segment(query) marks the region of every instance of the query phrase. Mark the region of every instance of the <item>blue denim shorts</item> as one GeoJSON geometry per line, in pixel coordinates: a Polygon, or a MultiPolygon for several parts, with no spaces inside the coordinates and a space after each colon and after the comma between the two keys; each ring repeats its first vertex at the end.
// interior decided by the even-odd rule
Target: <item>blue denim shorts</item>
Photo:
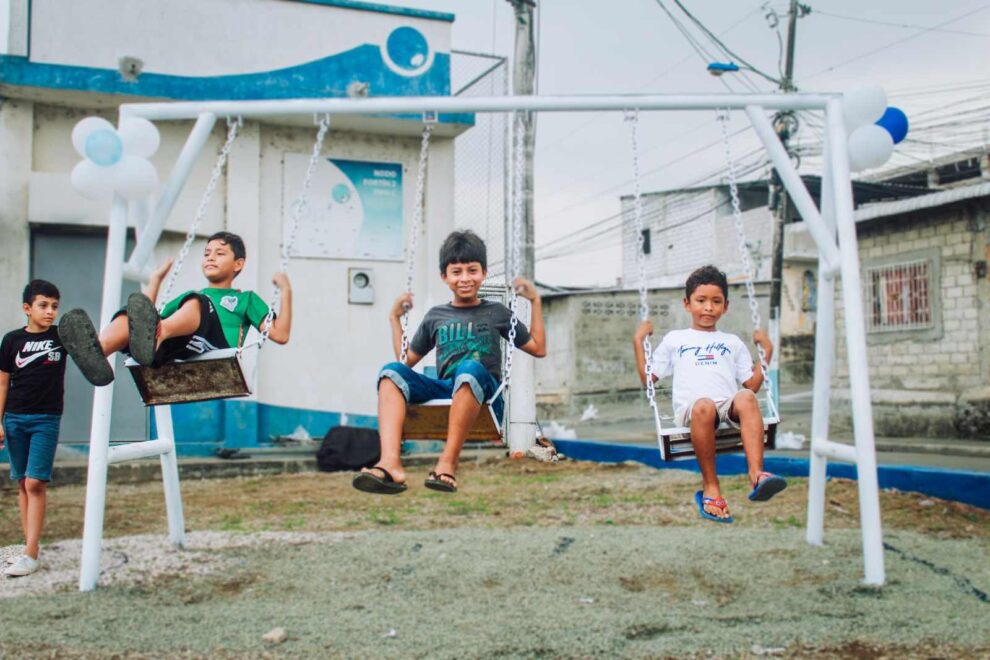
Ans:
{"type": "MultiPolygon", "coordinates": [[[[440,379],[429,377],[415,371],[403,363],[395,362],[386,364],[379,373],[378,383],[385,378],[391,380],[402,392],[408,403],[420,403],[434,399],[450,399],[462,385],[468,384],[478,402],[484,404],[493,396],[499,387],[499,383],[481,363],[475,360],[465,360],[459,363],[452,378],[440,379]]],[[[501,395],[492,404],[495,415],[501,420],[504,405],[501,395]]]]}
{"type": "Polygon", "coordinates": [[[2,417],[6,437],[5,442],[10,458],[10,478],[18,481],[26,477],[43,481],[50,481],[58,439],[61,415],[53,414],[21,414],[8,412],[2,417]]]}

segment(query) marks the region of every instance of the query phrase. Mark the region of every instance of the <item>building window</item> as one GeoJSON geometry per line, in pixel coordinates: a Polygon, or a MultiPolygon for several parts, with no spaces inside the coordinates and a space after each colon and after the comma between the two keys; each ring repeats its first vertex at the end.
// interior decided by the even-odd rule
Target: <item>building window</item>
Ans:
{"type": "Polygon", "coordinates": [[[864,272],[864,295],[867,312],[866,316],[867,330],[873,332],[928,329],[933,327],[933,289],[931,260],[921,259],[866,268],[864,272]]]}
{"type": "Polygon", "coordinates": [[[817,308],[817,284],[814,273],[809,270],[805,270],[802,276],[802,287],[801,308],[803,312],[814,312],[817,308]]]}
{"type": "Polygon", "coordinates": [[[650,240],[651,236],[650,229],[649,228],[641,230],[642,238],[642,246],[643,254],[647,255],[651,253],[651,245],[650,240]]]}

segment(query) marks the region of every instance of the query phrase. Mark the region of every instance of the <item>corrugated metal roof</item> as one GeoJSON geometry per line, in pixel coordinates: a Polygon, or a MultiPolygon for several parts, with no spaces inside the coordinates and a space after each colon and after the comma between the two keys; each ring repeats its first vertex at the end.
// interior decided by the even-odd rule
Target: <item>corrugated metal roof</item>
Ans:
{"type": "Polygon", "coordinates": [[[901,200],[871,204],[860,208],[855,211],[855,221],[859,222],[932,208],[970,199],[990,196],[990,182],[984,182],[979,184],[945,190],[929,194],[901,200]]]}

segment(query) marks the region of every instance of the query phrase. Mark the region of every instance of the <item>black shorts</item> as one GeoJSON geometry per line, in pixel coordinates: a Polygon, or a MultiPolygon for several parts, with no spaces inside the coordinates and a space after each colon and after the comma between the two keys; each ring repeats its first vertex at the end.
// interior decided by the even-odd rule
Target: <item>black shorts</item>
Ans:
{"type": "MultiPolygon", "coordinates": [[[[199,300],[202,311],[200,325],[194,334],[166,339],[156,350],[152,366],[158,366],[164,363],[192,358],[213,350],[230,348],[225,336],[218,316],[211,300],[204,294],[192,292],[187,294],[181,299],[180,307],[188,300],[195,298],[199,300]]],[[[122,315],[126,315],[126,307],[114,314],[114,319],[122,315]]],[[[123,348],[121,352],[130,356],[129,347],[123,348]]]]}

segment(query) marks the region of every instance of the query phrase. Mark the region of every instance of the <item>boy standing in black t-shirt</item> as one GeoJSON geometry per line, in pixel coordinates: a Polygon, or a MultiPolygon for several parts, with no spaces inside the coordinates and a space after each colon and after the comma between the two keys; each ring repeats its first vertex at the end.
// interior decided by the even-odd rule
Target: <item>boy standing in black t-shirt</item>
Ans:
{"type": "Polygon", "coordinates": [[[8,576],[26,576],[39,568],[39,545],[47,501],[47,485],[50,480],[62,414],[66,353],[60,342],[55,324],[59,306],[60,292],[52,283],[42,280],[34,280],[25,287],[23,295],[23,310],[27,318],[27,326],[5,334],[0,345],[0,450],[6,444],[10,458],[10,478],[19,482],[19,505],[26,546],[24,554],[13,558],[3,572],[8,576]]]}
{"type": "MultiPolygon", "coordinates": [[[[406,490],[405,475],[400,459],[402,431],[408,405],[439,398],[452,398],[445,448],[423,485],[434,490],[452,492],[457,490],[456,472],[460,453],[468,432],[485,402],[494,396],[499,387],[501,355],[500,339],[508,338],[512,312],[503,304],[480,299],[479,292],[487,274],[486,246],[480,237],[469,231],[456,231],[449,235],[440,248],[440,276],[454,294],[451,303],[430,308],[409,345],[405,361],[386,364],[378,375],[378,415],[381,450],[380,460],[375,466],[362,470],[352,481],[354,488],[371,493],[395,494],[406,490]],[[438,379],[415,372],[412,368],[435,347],[438,379]]],[[[518,277],[514,283],[517,294],[532,302],[532,326],[529,330],[521,322],[516,325],[515,347],[535,357],[547,355],[540,296],[532,282],[518,277]]],[[[397,299],[390,313],[393,347],[397,359],[401,356],[403,332],[400,319],[405,311],[412,308],[412,294],[406,293],[397,299]]]]}

